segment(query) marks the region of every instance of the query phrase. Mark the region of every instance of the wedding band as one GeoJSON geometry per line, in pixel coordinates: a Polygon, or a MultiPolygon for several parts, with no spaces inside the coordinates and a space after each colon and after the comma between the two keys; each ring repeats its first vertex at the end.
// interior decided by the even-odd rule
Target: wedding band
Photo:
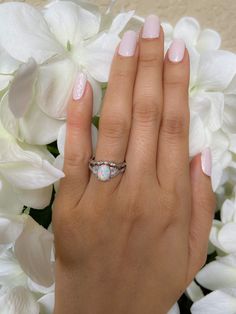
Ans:
{"type": "Polygon", "coordinates": [[[113,161],[101,161],[103,160],[97,161],[96,162],[95,157],[92,157],[89,161],[89,168],[96,177],[101,181],[108,181],[112,178],[124,172],[126,168],[126,162],[116,163],[113,161]]]}

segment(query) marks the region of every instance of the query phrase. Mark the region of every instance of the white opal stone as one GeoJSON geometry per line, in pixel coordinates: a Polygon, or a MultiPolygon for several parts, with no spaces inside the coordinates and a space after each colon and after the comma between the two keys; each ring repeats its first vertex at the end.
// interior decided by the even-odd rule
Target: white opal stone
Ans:
{"type": "Polygon", "coordinates": [[[110,179],[111,171],[110,172],[110,167],[107,165],[101,165],[100,167],[99,165],[98,172],[98,178],[102,181],[106,181],[110,179]]]}

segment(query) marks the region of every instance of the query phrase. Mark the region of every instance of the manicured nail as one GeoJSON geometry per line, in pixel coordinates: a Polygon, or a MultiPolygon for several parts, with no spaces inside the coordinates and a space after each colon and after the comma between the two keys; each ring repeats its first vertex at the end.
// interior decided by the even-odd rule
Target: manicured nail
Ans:
{"type": "Polygon", "coordinates": [[[146,19],[143,27],[142,38],[158,38],[160,34],[160,22],[159,18],[155,15],[149,15],[146,19]]]}
{"type": "Polygon", "coordinates": [[[122,40],[120,44],[118,53],[122,56],[127,57],[134,56],[136,48],[137,42],[137,36],[136,32],[132,31],[127,31],[123,36],[122,40]]]}
{"type": "Polygon", "coordinates": [[[186,49],[185,42],[181,39],[174,39],[169,49],[168,54],[169,60],[176,63],[181,62],[183,60],[185,52],[185,47],[186,49]]]}
{"type": "Polygon", "coordinates": [[[81,99],[84,94],[87,81],[87,75],[81,72],[82,73],[79,73],[75,81],[73,92],[73,99],[75,100],[77,100],[81,99]]]}
{"type": "Polygon", "coordinates": [[[212,159],[211,150],[208,148],[204,150],[201,155],[201,159],[202,169],[205,175],[206,174],[207,176],[211,176],[212,168],[212,159]]]}

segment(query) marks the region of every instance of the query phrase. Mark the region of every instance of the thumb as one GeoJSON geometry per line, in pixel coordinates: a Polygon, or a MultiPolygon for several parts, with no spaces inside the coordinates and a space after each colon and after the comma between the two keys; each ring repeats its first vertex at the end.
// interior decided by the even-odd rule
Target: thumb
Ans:
{"type": "Polygon", "coordinates": [[[207,255],[209,234],[212,224],[213,216],[216,204],[215,196],[212,189],[211,180],[211,175],[212,161],[211,152],[208,147],[202,154],[196,156],[191,162],[190,167],[190,171],[192,191],[192,209],[190,223],[189,248],[189,267],[188,282],[192,281],[196,274],[205,263],[207,255]]]}

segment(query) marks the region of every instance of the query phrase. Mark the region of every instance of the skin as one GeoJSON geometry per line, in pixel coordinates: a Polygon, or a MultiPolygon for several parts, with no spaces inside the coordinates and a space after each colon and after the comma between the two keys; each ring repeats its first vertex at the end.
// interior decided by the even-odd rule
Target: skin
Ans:
{"type": "Polygon", "coordinates": [[[206,260],[209,233],[215,206],[215,199],[211,186],[211,179],[202,172],[200,154],[189,163],[189,110],[188,106],[189,58],[187,49],[182,62],[174,63],[164,56],[163,47],[164,37],[162,29],[160,37],[155,39],[139,39],[134,57],[123,57],[116,51],[113,61],[108,86],[101,113],[98,142],[95,155],[97,160],[112,160],[118,162],[127,161],[126,172],[104,183],[98,180],[88,169],[88,162],[92,154],[91,142],[92,90],[88,82],[82,98],[78,101],[71,100],[68,109],[67,131],[65,151],[64,171],[66,175],[61,181],[53,212],[53,227],[55,234],[56,260],[56,291],[55,314],[140,314],[166,314],[171,307],[179,298],[206,260]]]}

